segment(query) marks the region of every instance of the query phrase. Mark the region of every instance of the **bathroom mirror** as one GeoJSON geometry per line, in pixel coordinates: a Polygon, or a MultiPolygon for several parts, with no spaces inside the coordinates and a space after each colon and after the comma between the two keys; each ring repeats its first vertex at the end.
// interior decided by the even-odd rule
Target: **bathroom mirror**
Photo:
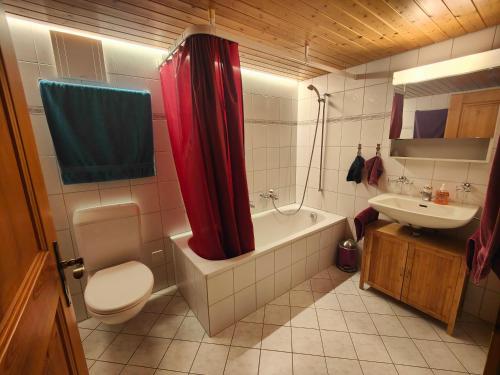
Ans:
{"type": "Polygon", "coordinates": [[[402,108],[393,107],[393,113],[398,113],[402,118],[402,127],[399,139],[471,138],[493,138],[496,124],[500,99],[500,68],[494,68],[466,74],[421,82],[395,86],[395,95],[403,95],[402,108]]]}

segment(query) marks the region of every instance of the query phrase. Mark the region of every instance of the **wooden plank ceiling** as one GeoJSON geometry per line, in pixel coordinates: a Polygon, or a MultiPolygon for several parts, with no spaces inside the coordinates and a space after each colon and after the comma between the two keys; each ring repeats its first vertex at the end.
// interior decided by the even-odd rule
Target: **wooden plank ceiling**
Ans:
{"type": "Polygon", "coordinates": [[[500,0],[271,0],[54,0],[3,0],[5,11],[16,15],[159,47],[168,48],[176,37],[189,25],[208,23],[208,8],[215,9],[217,27],[241,39],[240,46],[241,61],[244,66],[302,80],[324,74],[324,70],[303,64],[305,45],[309,43],[309,55],[311,61],[342,69],[479,30],[500,23],[500,0]]]}

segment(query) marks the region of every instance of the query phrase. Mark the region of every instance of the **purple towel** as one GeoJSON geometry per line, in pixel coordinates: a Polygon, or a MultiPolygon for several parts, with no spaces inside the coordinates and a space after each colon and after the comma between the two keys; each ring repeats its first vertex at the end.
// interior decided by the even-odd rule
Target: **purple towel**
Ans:
{"type": "Polygon", "coordinates": [[[354,220],[357,241],[360,241],[364,237],[365,231],[366,226],[372,222],[378,220],[379,212],[372,208],[373,207],[369,207],[357,214],[354,220]]]}
{"type": "Polygon", "coordinates": [[[367,178],[368,184],[374,186],[378,186],[378,181],[384,170],[383,171],[383,166],[382,159],[378,156],[376,156],[372,158],[365,162],[365,166],[367,174],[367,178]]]}
{"type": "Polygon", "coordinates": [[[402,126],[403,107],[404,103],[404,96],[396,92],[393,97],[391,116],[389,135],[389,139],[396,139],[400,137],[402,126]]]}
{"type": "Polygon", "coordinates": [[[417,110],[415,113],[414,127],[414,131],[413,138],[443,138],[444,136],[446,121],[447,119],[448,109],[439,109],[437,110],[424,110],[426,111],[417,110]]]}

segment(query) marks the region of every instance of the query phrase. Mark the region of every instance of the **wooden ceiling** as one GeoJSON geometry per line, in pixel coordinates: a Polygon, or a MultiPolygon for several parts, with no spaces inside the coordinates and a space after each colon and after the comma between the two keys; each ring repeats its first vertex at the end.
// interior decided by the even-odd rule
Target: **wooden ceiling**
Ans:
{"type": "Polygon", "coordinates": [[[309,44],[310,61],[340,69],[356,65],[479,30],[500,23],[500,0],[210,0],[7,0],[3,0],[5,10],[12,14],[159,47],[168,48],[184,29],[190,25],[208,23],[208,8],[215,9],[217,27],[239,38],[241,61],[244,66],[302,80],[324,74],[325,70],[303,64],[305,45],[309,44]]]}

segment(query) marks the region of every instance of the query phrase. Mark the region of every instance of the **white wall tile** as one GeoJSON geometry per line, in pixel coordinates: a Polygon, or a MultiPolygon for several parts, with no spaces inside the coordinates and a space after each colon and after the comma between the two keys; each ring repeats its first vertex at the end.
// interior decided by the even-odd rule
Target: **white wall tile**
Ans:
{"type": "Polygon", "coordinates": [[[208,300],[209,306],[227,297],[233,293],[233,270],[231,269],[213,277],[207,279],[208,296],[208,300]]]}
{"type": "Polygon", "coordinates": [[[274,299],[274,274],[272,274],[257,282],[256,287],[256,291],[257,309],[263,306],[274,299]]]}
{"type": "Polygon", "coordinates": [[[418,65],[422,65],[429,64],[445,60],[450,58],[453,44],[453,39],[449,39],[444,41],[436,43],[420,48],[418,59],[418,65]]]}
{"type": "Polygon", "coordinates": [[[234,295],[232,295],[227,298],[221,301],[220,301],[209,307],[210,334],[212,336],[214,336],[225,328],[231,325],[235,321],[234,312],[235,305],[234,300],[234,295]]]}
{"type": "Polygon", "coordinates": [[[256,310],[256,286],[257,285],[253,284],[235,293],[234,297],[235,301],[235,320],[237,321],[248,315],[256,310]]]}
{"type": "Polygon", "coordinates": [[[475,32],[466,34],[462,36],[455,38],[453,42],[452,53],[452,57],[458,57],[476,53],[486,51],[491,49],[492,47],[495,34],[495,27],[491,27],[475,32]]]}
{"type": "Polygon", "coordinates": [[[275,251],[275,271],[278,271],[291,265],[291,245],[287,245],[285,246],[280,248],[276,250],[275,251]]]}
{"type": "Polygon", "coordinates": [[[272,251],[267,254],[263,256],[258,257],[255,262],[256,262],[256,280],[258,281],[274,273],[274,251],[272,251]]]}
{"type": "Polygon", "coordinates": [[[236,292],[251,285],[255,283],[256,278],[256,274],[255,261],[250,261],[245,263],[240,266],[234,268],[234,289],[236,292]]]}
{"type": "Polygon", "coordinates": [[[130,187],[119,187],[121,188],[104,189],[100,190],[101,204],[104,205],[110,205],[115,204],[126,203],[131,202],[131,196],[130,187]]]}
{"type": "Polygon", "coordinates": [[[280,270],[275,273],[275,296],[277,297],[281,295],[291,289],[291,266],[289,266],[285,268],[280,270]]]}
{"type": "Polygon", "coordinates": [[[307,242],[307,238],[303,238],[301,239],[293,242],[291,246],[291,258],[292,264],[306,257],[307,242]]]}

